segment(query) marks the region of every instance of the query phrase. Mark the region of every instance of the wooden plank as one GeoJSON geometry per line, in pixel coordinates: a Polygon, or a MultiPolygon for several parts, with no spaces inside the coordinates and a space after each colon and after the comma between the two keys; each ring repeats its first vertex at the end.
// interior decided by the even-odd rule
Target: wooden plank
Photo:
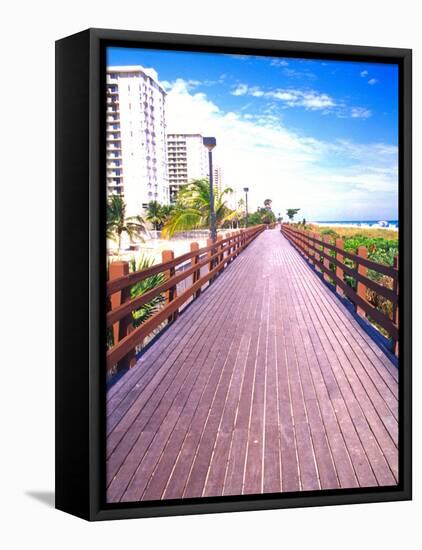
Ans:
{"type": "MultiPolygon", "coordinates": [[[[230,323],[231,326],[226,326],[228,341],[227,347],[218,345],[219,354],[218,352],[217,362],[220,366],[220,373],[207,387],[195,414],[195,418],[190,427],[176,461],[174,469],[170,478],[164,494],[164,498],[180,498],[184,493],[185,487],[191,471],[193,462],[199,450],[199,447],[204,436],[204,432],[207,421],[209,417],[213,412],[212,407],[217,391],[218,387],[224,379],[223,374],[224,370],[228,368],[228,363],[225,358],[232,342],[233,331],[238,324],[230,323]]],[[[240,302],[244,314],[248,312],[243,309],[248,304],[242,291],[240,302]]],[[[240,311],[239,314],[232,316],[232,320],[240,320],[241,316],[240,311]]],[[[250,270],[250,264],[244,265],[250,270]]],[[[197,492],[201,491],[200,487],[197,492]]]]}
{"type": "MultiPolygon", "coordinates": [[[[359,399],[359,407],[354,407],[354,414],[357,419],[353,418],[355,426],[359,427],[361,432],[365,423],[373,430],[378,444],[382,448],[372,449],[372,440],[368,437],[368,433],[362,438],[367,446],[367,452],[372,452],[373,459],[371,464],[375,463],[375,456],[379,457],[379,461],[382,462],[381,454],[386,454],[390,460],[389,464],[394,471],[398,471],[396,463],[398,456],[392,440],[391,440],[381,419],[377,414],[356,374],[354,373],[352,365],[349,360],[350,356],[344,353],[337,339],[338,335],[336,322],[327,325],[327,319],[324,315],[325,311],[322,307],[323,303],[315,309],[316,316],[320,318],[319,333],[326,332],[337,337],[329,337],[329,341],[332,346],[335,353],[330,359],[333,370],[340,385],[345,400],[348,404],[349,409],[359,399]]],[[[344,338],[341,345],[345,345],[344,338]]],[[[384,463],[384,470],[386,466],[384,463]]]]}
{"type": "MultiPolygon", "coordinates": [[[[146,426],[150,435],[149,439],[138,439],[127,455],[119,470],[119,479],[111,482],[108,491],[109,496],[116,500],[120,499],[127,493],[124,499],[131,501],[138,491],[141,496],[149,477],[146,473],[155,465],[156,455],[159,451],[161,445],[165,444],[169,435],[183,408],[183,400],[189,396],[199,371],[201,354],[206,355],[209,350],[204,341],[204,347],[198,349],[197,354],[185,356],[182,362],[181,374],[179,383],[173,382],[164,395],[163,399],[159,402],[152,414],[148,409],[151,399],[143,411],[143,421],[147,420],[146,426]],[[151,447],[152,451],[146,456],[151,447]],[[173,414],[168,414],[171,409],[173,414]]],[[[132,427],[131,432],[136,434],[137,430],[132,427]]]]}
{"type": "MultiPolygon", "coordinates": [[[[148,391],[141,392],[138,399],[108,437],[107,444],[109,455],[107,472],[109,481],[113,479],[121,465],[131,451],[141,430],[151,427],[151,424],[156,423],[158,418],[157,407],[164,401],[163,407],[171,404],[170,396],[177,396],[177,387],[176,380],[188,372],[187,358],[196,345],[197,340],[191,339],[183,347],[180,353],[176,352],[176,368],[168,369],[169,375],[163,377],[162,373],[157,373],[154,385],[148,385],[148,391]],[[164,400],[167,396],[168,401],[164,400]]],[[[232,290],[229,285],[226,289],[227,296],[223,292],[221,296],[222,303],[215,302],[215,309],[209,312],[206,318],[206,322],[199,323],[195,326],[202,328],[198,336],[209,328],[218,323],[217,319],[214,320],[215,315],[221,315],[225,310],[221,306],[232,290]]]]}
{"type": "Polygon", "coordinates": [[[148,391],[152,390],[153,380],[161,380],[163,372],[159,373],[159,369],[163,367],[166,374],[172,366],[174,361],[183,353],[184,348],[187,344],[192,345],[197,341],[201,334],[201,327],[199,323],[193,323],[191,319],[198,319],[205,314],[211,319],[213,311],[222,306],[231,289],[229,288],[219,296],[214,296],[210,288],[210,292],[200,303],[205,305],[202,307],[193,303],[191,311],[186,312],[184,320],[188,328],[178,324],[171,332],[164,335],[160,338],[160,345],[149,350],[141,359],[138,364],[139,377],[125,375],[129,380],[128,384],[121,383],[121,393],[111,399],[113,406],[119,397],[121,401],[114,407],[110,411],[107,423],[108,433],[111,432],[136,399],[142,389],[148,386],[148,391]],[[179,332],[179,327],[184,329],[179,332]],[[171,340],[172,346],[168,345],[171,340]]]}
{"type": "Polygon", "coordinates": [[[256,283],[255,291],[261,295],[259,310],[259,318],[254,330],[258,331],[257,340],[257,349],[254,370],[254,375],[252,399],[249,420],[247,452],[243,484],[243,494],[255,494],[263,492],[263,467],[265,408],[265,386],[266,364],[267,330],[269,309],[268,290],[268,279],[263,276],[261,280],[256,283]]]}
{"type": "Polygon", "coordinates": [[[107,395],[107,415],[109,416],[117,405],[127,393],[129,388],[139,388],[139,385],[146,374],[151,368],[160,366],[172,351],[172,347],[177,347],[176,343],[183,338],[190,338],[199,327],[190,321],[200,314],[208,307],[211,302],[215,302],[218,298],[211,289],[202,297],[201,301],[197,301],[191,305],[189,309],[184,313],[184,323],[176,325],[171,331],[167,331],[160,335],[160,346],[154,346],[146,351],[137,362],[139,368],[134,369],[127,373],[108,390],[107,395]],[[170,342],[175,346],[169,347],[170,342]],[[188,330],[184,325],[188,325],[188,330]]]}
{"type": "MultiPolygon", "coordinates": [[[[142,498],[146,500],[154,498],[160,498],[166,487],[169,479],[176,465],[177,459],[190,429],[193,423],[197,421],[197,415],[207,389],[214,388],[221,374],[221,364],[219,360],[219,349],[214,346],[211,351],[204,359],[201,364],[203,372],[209,374],[206,384],[201,386],[201,393],[197,401],[194,409],[183,411],[181,421],[177,423],[173,436],[169,442],[170,450],[166,449],[163,454],[145,493],[142,498]]],[[[232,294],[232,299],[230,311],[235,315],[244,303],[244,296],[240,293],[232,294]]],[[[225,330],[225,325],[220,324],[220,341],[223,348],[231,345],[233,334],[225,330]]],[[[184,491],[179,488],[180,494],[184,491]]],[[[180,479],[180,471],[177,479],[180,479]]],[[[192,400],[192,396],[188,399],[192,400]]]]}
{"type": "MultiPolygon", "coordinates": [[[[281,491],[281,469],[280,436],[279,401],[278,382],[277,347],[276,336],[276,326],[278,321],[276,304],[278,300],[278,280],[269,277],[269,286],[268,307],[269,305],[267,332],[267,346],[265,390],[265,407],[264,438],[263,467],[263,486],[262,488],[264,493],[277,493],[281,491]]],[[[271,263],[269,268],[274,269],[273,263],[271,263]]]]}
{"type": "Polygon", "coordinates": [[[325,305],[329,305],[327,311],[330,316],[334,314],[333,325],[333,330],[339,335],[345,339],[343,345],[354,362],[356,355],[360,363],[354,363],[361,372],[360,377],[363,381],[365,385],[372,389],[375,385],[375,391],[379,393],[382,392],[383,398],[389,405],[391,413],[397,418],[397,386],[396,382],[397,378],[391,379],[385,369],[381,371],[374,369],[371,361],[368,361],[368,354],[362,350],[361,345],[363,345],[351,336],[357,333],[355,321],[354,333],[350,328],[344,326],[344,320],[343,311],[339,311],[340,304],[336,301],[337,309],[330,308],[329,293],[324,293],[318,286],[316,291],[325,305]],[[391,392],[384,392],[384,385],[387,385],[391,392]]]}
{"type": "MultiPolygon", "coordinates": [[[[318,472],[319,482],[322,488],[338,488],[339,484],[334,461],[329,444],[329,439],[322,418],[317,389],[312,372],[311,365],[317,361],[314,349],[308,333],[308,328],[303,317],[302,310],[305,304],[292,273],[289,288],[289,293],[292,299],[296,322],[295,342],[296,352],[300,366],[301,381],[305,403],[307,421],[311,436],[314,456],[318,472]]],[[[348,467],[349,485],[354,486],[353,472],[348,467]]],[[[337,395],[338,389],[333,383],[330,387],[331,396],[337,395]]],[[[343,468],[347,461],[344,456],[343,468]]],[[[344,448],[340,452],[344,452],[344,448]]]]}
{"type": "MultiPolygon", "coordinates": [[[[227,467],[223,495],[237,495],[242,494],[248,442],[250,413],[252,404],[255,368],[258,340],[258,333],[255,329],[259,319],[261,305],[261,298],[259,293],[255,292],[250,292],[250,309],[248,314],[245,319],[245,325],[249,339],[249,344],[246,358],[245,371],[234,428],[230,452],[227,467]]],[[[256,283],[251,281],[252,289],[256,283]]],[[[256,266],[260,263],[256,261],[256,266]]]]}
{"type": "Polygon", "coordinates": [[[204,496],[221,496],[223,493],[227,467],[234,429],[239,403],[241,390],[245,372],[246,360],[249,348],[249,336],[240,334],[239,325],[234,336],[239,342],[237,350],[237,355],[228,393],[222,414],[215,442],[212,456],[209,465],[207,476],[202,494],[204,496]]]}
{"type": "MultiPolygon", "coordinates": [[[[351,421],[350,415],[346,409],[342,408],[343,400],[334,399],[336,400],[332,400],[336,403],[337,414],[339,415],[339,420],[343,428],[349,430],[344,435],[347,439],[351,439],[351,444],[354,435],[352,431],[350,433],[351,421]]],[[[355,445],[349,445],[349,449],[351,453],[351,456],[355,466],[362,470],[362,452],[355,453],[355,445]]],[[[360,476],[361,485],[362,483],[362,475],[363,473],[365,486],[371,479],[371,477],[364,466],[363,472],[358,470],[357,472],[360,476]]],[[[339,367],[336,356],[330,355],[330,361],[334,369],[339,367]]],[[[354,399],[353,394],[350,394],[350,390],[346,392],[346,398],[348,403],[352,403],[354,399]]],[[[318,328],[317,332],[320,339],[324,334],[322,327],[317,325],[318,328]]],[[[331,346],[330,342],[327,338],[326,345],[331,346]]],[[[381,455],[378,450],[378,457],[381,458],[381,455]]],[[[312,323],[308,323],[308,326],[312,326],[312,323]]],[[[311,299],[306,302],[309,304],[311,299]]],[[[315,325],[315,317],[313,322],[315,325]]],[[[304,279],[300,278],[301,282],[304,279]]]]}
{"type": "Polygon", "coordinates": [[[251,243],[239,259],[214,282],[143,356],[134,371],[128,372],[110,392],[110,420],[115,422],[109,436],[109,501],[126,501],[293,491],[396,484],[398,471],[397,432],[397,379],[394,368],[337,298],[321,281],[302,258],[278,232],[267,231],[251,243]]]}
{"type": "Polygon", "coordinates": [[[230,346],[224,363],[225,367],[223,371],[210,408],[208,417],[202,432],[200,441],[185,488],[183,495],[185,497],[192,497],[202,495],[217,435],[221,417],[227,397],[232,374],[235,364],[236,350],[234,346],[230,346]]]}
{"type": "MultiPolygon", "coordinates": [[[[398,372],[397,368],[387,359],[385,355],[367,333],[358,325],[350,312],[345,308],[341,308],[341,313],[338,311],[341,304],[335,296],[329,292],[325,292],[325,297],[326,301],[329,306],[331,311],[338,312],[337,317],[337,321],[340,327],[344,327],[345,333],[345,337],[350,336],[357,342],[358,348],[365,352],[366,356],[378,369],[379,374],[385,378],[386,382],[390,387],[393,392],[397,390],[398,372]],[[389,382],[392,377],[392,383],[389,382]]],[[[318,294],[320,291],[318,285],[315,288],[318,294]]]]}

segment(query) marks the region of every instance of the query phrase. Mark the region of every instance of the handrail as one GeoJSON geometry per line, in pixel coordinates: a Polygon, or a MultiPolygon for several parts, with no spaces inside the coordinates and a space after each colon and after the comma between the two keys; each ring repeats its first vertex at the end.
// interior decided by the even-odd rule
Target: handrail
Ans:
{"type": "MultiPolygon", "coordinates": [[[[331,256],[323,251],[312,245],[308,245],[307,248],[312,250],[323,258],[327,259],[337,267],[339,267],[347,274],[383,296],[395,304],[398,302],[398,296],[394,291],[384,286],[377,283],[373,280],[358,272],[353,268],[338,260],[333,256],[331,256]]],[[[328,248],[337,252],[343,256],[348,258],[358,264],[361,264],[367,267],[369,262],[362,262],[366,259],[355,254],[349,253],[337,247],[330,245],[330,243],[311,238],[310,241],[320,243],[324,248],[328,248]]],[[[384,273],[383,268],[388,266],[371,261],[369,261],[371,266],[370,269],[384,273]]],[[[397,279],[397,270],[391,267],[391,271],[388,272],[388,276],[394,279],[397,279]]],[[[298,239],[307,246],[306,237],[303,239],[299,234],[298,239]]],[[[333,273],[330,269],[330,274],[333,273]]]]}
{"type": "MultiPolygon", "coordinates": [[[[382,264],[373,261],[341,249],[330,243],[316,238],[311,235],[308,235],[309,231],[305,231],[306,235],[306,240],[313,242],[340,254],[355,262],[357,262],[370,269],[381,273],[394,279],[398,279],[398,273],[395,268],[382,264]]],[[[292,232],[299,237],[304,236],[298,230],[294,230],[291,228],[287,228],[283,223],[282,230],[292,232]]],[[[330,256],[330,260],[334,257],[330,256]]]]}
{"type": "MultiPolygon", "coordinates": [[[[106,290],[107,296],[119,291],[128,286],[132,285],[145,279],[175,267],[198,255],[201,255],[208,252],[217,246],[214,244],[194,251],[189,252],[177,257],[173,260],[154,265],[149,268],[129,274],[107,282],[106,290]]],[[[234,236],[219,240],[218,245],[224,244],[234,239],[249,235],[256,230],[255,227],[262,227],[261,231],[266,226],[255,226],[234,236]]]]}
{"type": "MultiPolygon", "coordinates": [[[[107,315],[107,325],[108,327],[121,319],[129,313],[137,309],[165,291],[178,284],[202,267],[214,260],[223,252],[228,251],[229,245],[218,251],[213,255],[183,271],[179,274],[169,278],[163,283],[146,293],[140,296],[134,298],[109,312],[107,315]]],[[[161,265],[174,264],[174,261],[163,264],[158,264],[161,265]]],[[[198,256],[199,250],[194,252],[194,256],[198,256]]],[[[131,286],[134,283],[130,282],[131,286]]]]}
{"type": "Polygon", "coordinates": [[[138,345],[167,319],[171,322],[177,315],[179,308],[192,297],[197,297],[205,284],[214,280],[243,250],[254,239],[264,230],[265,226],[261,225],[242,230],[223,239],[219,238],[213,243],[208,239],[206,247],[200,248],[195,242],[192,251],[170,260],[140,271],[124,275],[108,281],[107,286],[107,295],[113,299],[119,292],[126,297],[107,314],[107,327],[118,326],[122,323],[127,329],[126,334],[121,335],[119,329],[113,331],[118,340],[107,352],[107,371],[122,362],[126,365],[128,355],[133,355],[134,349],[138,345]],[[132,312],[165,292],[167,296],[166,305],[150,318],[139,326],[133,329],[131,319],[132,312]],[[134,298],[130,298],[130,288],[137,283],[159,273],[164,273],[166,277],[164,282],[144,294],[134,298]],[[191,276],[192,284],[177,297],[176,293],[176,285],[191,276]],[[181,272],[176,274],[176,268],[190,259],[192,263],[191,267],[181,272]],[[208,264],[210,268],[205,275],[200,276],[200,269],[208,264]],[[205,259],[201,259],[205,253],[205,259]]]}
{"type": "MultiPolygon", "coordinates": [[[[399,338],[398,323],[398,262],[395,260],[395,268],[369,260],[364,256],[348,252],[339,246],[343,246],[341,240],[337,240],[335,245],[327,242],[327,238],[321,239],[319,235],[313,234],[308,231],[294,228],[285,224],[281,224],[281,232],[295,247],[315,268],[323,273],[326,280],[331,280],[335,285],[337,293],[345,295],[356,307],[360,315],[364,317],[370,317],[384,329],[388,332],[393,341],[396,354],[398,354],[398,342],[399,338]],[[369,288],[392,303],[393,311],[392,319],[369,303],[366,297],[366,288],[369,288]],[[367,277],[366,272],[368,268],[391,278],[393,282],[393,289],[386,287],[367,277]],[[343,278],[345,273],[356,280],[357,290],[347,285],[343,278]],[[355,268],[350,267],[344,263],[344,257],[354,262],[355,268]],[[330,263],[336,266],[334,270],[330,269],[330,263]],[[335,256],[330,256],[329,251],[335,252],[335,256]]],[[[366,247],[359,247],[359,252],[366,255],[366,247]]]]}

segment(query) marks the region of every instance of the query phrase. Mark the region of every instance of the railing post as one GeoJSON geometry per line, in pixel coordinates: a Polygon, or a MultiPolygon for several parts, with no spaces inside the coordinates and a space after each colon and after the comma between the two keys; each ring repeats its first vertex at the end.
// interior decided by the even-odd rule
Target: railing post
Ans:
{"type": "MultiPolygon", "coordinates": [[[[393,304],[393,321],[399,330],[399,307],[398,302],[395,308],[393,304]]],[[[394,352],[397,357],[399,356],[399,340],[397,339],[394,343],[394,349],[393,347],[394,352]]],[[[399,292],[399,282],[397,277],[394,282],[394,290],[398,298],[399,292]]],[[[399,262],[399,255],[397,254],[394,259],[394,267],[397,271],[398,276],[399,262]]]]}
{"type": "MultiPolygon", "coordinates": [[[[192,285],[196,283],[199,280],[200,276],[200,269],[193,271],[192,278],[192,285]]],[[[190,247],[190,252],[194,252],[199,250],[199,246],[198,242],[191,242],[190,247]]],[[[193,266],[198,264],[199,262],[199,255],[196,255],[192,257],[191,261],[191,265],[193,266]]],[[[201,289],[197,289],[199,290],[195,293],[195,298],[199,297],[200,293],[201,293],[201,289]]]]}
{"type": "Polygon", "coordinates": [[[305,246],[306,254],[306,259],[309,263],[310,259],[310,254],[309,239],[308,230],[307,232],[304,228],[303,233],[303,237],[305,246]]]}
{"type": "MultiPolygon", "coordinates": [[[[366,285],[358,281],[357,284],[357,292],[358,296],[366,302],[367,301],[366,294],[366,285]]],[[[364,258],[368,258],[367,248],[363,246],[358,246],[358,256],[364,258]]],[[[367,274],[367,267],[362,265],[358,262],[358,268],[357,270],[359,274],[366,276],[367,274]]],[[[357,306],[357,312],[360,316],[365,317],[366,315],[365,311],[359,306],[357,306]]]]}
{"type": "MultiPolygon", "coordinates": [[[[344,272],[342,268],[338,266],[336,266],[336,277],[342,281],[344,281],[344,272]]],[[[335,247],[343,250],[344,248],[344,243],[343,239],[339,238],[335,240],[335,247]]],[[[336,251],[336,260],[341,263],[344,263],[344,255],[336,251]]],[[[339,295],[344,296],[344,292],[342,288],[337,284],[336,285],[336,291],[339,295]]]]}
{"type": "Polygon", "coordinates": [[[239,234],[239,230],[235,230],[237,231],[234,234],[234,247],[233,251],[235,254],[234,258],[236,258],[238,254],[238,248],[239,234]]]}
{"type": "MultiPolygon", "coordinates": [[[[323,264],[325,268],[329,270],[329,266],[330,264],[329,259],[328,259],[323,256],[323,264]]],[[[324,273],[324,280],[329,282],[330,281],[330,277],[325,271],[324,273]]],[[[328,235],[324,235],[322,240],[327,243],[329,242],[329,237],[328,235]]],[[[328,255],[329,254],[329,250],[327,247],[323,247],[323,253],[328,255]]]]}
{"type": "Polygon", "coordinates": [[[304,228],[302,231],[303,245],[305,249],[306,255],[305,253],[305,258],[307,262],[309,262],[310,254],[309,243],[307,231],[304,228]]]}
{"type": "Polygon", "coordinates": [[[299,230],[298,239],[299,237],[299,243],[301,248],[301,252],[304,258],[306,259],[307,257],[307,249],[306,244],[304,241],[304,237],[303,230],[299,230]]]}
{"type": "MultiPolygon", "coordinates": [[[[132,318],[132,314],[131,313],[113,325],[113,331],[114,345],[115,345],[133,330],[132,318]]],[[[116,262],[112,262],[109,267],[109,280],[113,280],[129,274],[129,263],[126,261],[118,261],[116,262]]],[[[111,303],[111,309],[114,310],[122,304],[131,299],[130,287],[127,287],[111,295],[110,299],[111,303]]],[[[133,367],[136,362],[134,350],[133,350],[117,363],[117,370],[119,371],[123,369],[133,367]]]]}
{"type": "MultiPolygon", "coordinates": [[[[228,243],[229,247],[228,245],[227,257],[231,257],[230,256],[232,252],[232,245],[233,241],[232,240],[233,234],[231,231],[228,235],[229,240],[228,243]]],[[[234,258],[232,258],[228,260],[228,263],[231,263],[233,259],[234,258]]]]}
{"type": "MultiPolygon", "coordinates": [[[[177,296],[177,290],[176,285],[171,287],[168,291],[165,292],[165,299],[166,305],[173,301],[177,296]]],[[[174,260],[174,252],[171,250],[162,250],[162,262],[165,263],[174,260]]],[[[166,280],[171,279],[175,274],[175,268],[171,267],[170,269],[165,271],[164,275],[166,280]]],[[[176,311],[168,317],[168,321],[169,323],[175,320],[178,315],[178,311],[176,311]]]]}
{"type": "MultiPolygon", "coordinates": [[[[321,256],[318,250],[314,252],[315,262],[315,268],[320,272],[322,271],[320,267],[320,264],[321,256]]],[[[315,240],[320,240],[320,236],[318,233],[314,233],[313,235],[315,240]]],[[[316,243],[314,243],[315,248],[319,249],[318,248],[320,245],[316,243]]]]}
{"type": "Polygon", "coordinates": [[[222,252],[223,246],[221,243],[222,239],[222,235],[221,234],[217,236],[217,252],[219,252],[219,254],[217,257],[217,262],[216,262],[219,266],[221,263],[221,266],[219,270],[219,275],[224,269],[224,263],[223,261],[224,257],[224,253],[222,252]]]}
{"type": "Polygon", "coordinates": [[[314,235],[312,232],[308,232],[309,253],[310,258],[309,256],[310,263],[311,265],[315,265],[315,253],[313,249],[313,248],[315,245],[313,241],[312,242],[313,236],[314,235]]]}
{"type": "MultiPolygon", "coordinates": [[[[208,266],[209,272],[211,272],[213,268],[214,260],[211,259],[211,258],[213,254],[213,250],[212,248],[208,251],[208,255],[209,261],[208,266]]],[[[211,248],[214,243],[212,239],[208,238],[206,242],[206,245],[209,249],[210,246],[211,248]]],[[[209,284],[213,283],[212,282],[212,277],[209,281],[209,284]]]]}
{"type": "Polygon", "coordinates": [[[302,241],[302,230],[298,229],[298,234],[297,232],[298,237],[298,241],[300,248],[300,252],[303,257],[306,258],[305,246],[303,242],[302,241]]]}

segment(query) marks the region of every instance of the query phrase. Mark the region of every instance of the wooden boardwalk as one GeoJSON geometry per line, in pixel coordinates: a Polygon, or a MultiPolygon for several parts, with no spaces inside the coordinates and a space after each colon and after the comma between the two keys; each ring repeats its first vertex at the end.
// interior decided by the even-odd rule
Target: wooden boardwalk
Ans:
{"type": "Polygon", "coordinates": [[[107,392],[107,500],[111,502],[265,493],[395,485],[398,478],[398,371],[339,300],[324,284],[278,230],[268,230],[259,235],[249,246],[143,355],[134,368],[127,373],[107,392]]]}

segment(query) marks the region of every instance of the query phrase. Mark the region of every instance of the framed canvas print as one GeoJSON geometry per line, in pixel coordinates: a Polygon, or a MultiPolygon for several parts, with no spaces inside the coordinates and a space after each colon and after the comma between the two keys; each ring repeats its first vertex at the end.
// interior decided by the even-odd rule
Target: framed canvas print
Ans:
{"type": "Polygon", "coordinates": [[[56,42],[56,219],[57,223],[56,480],[56,508],[92,520],[400,500],[411,499],[411,50],[92,29],[56,42]]]}

